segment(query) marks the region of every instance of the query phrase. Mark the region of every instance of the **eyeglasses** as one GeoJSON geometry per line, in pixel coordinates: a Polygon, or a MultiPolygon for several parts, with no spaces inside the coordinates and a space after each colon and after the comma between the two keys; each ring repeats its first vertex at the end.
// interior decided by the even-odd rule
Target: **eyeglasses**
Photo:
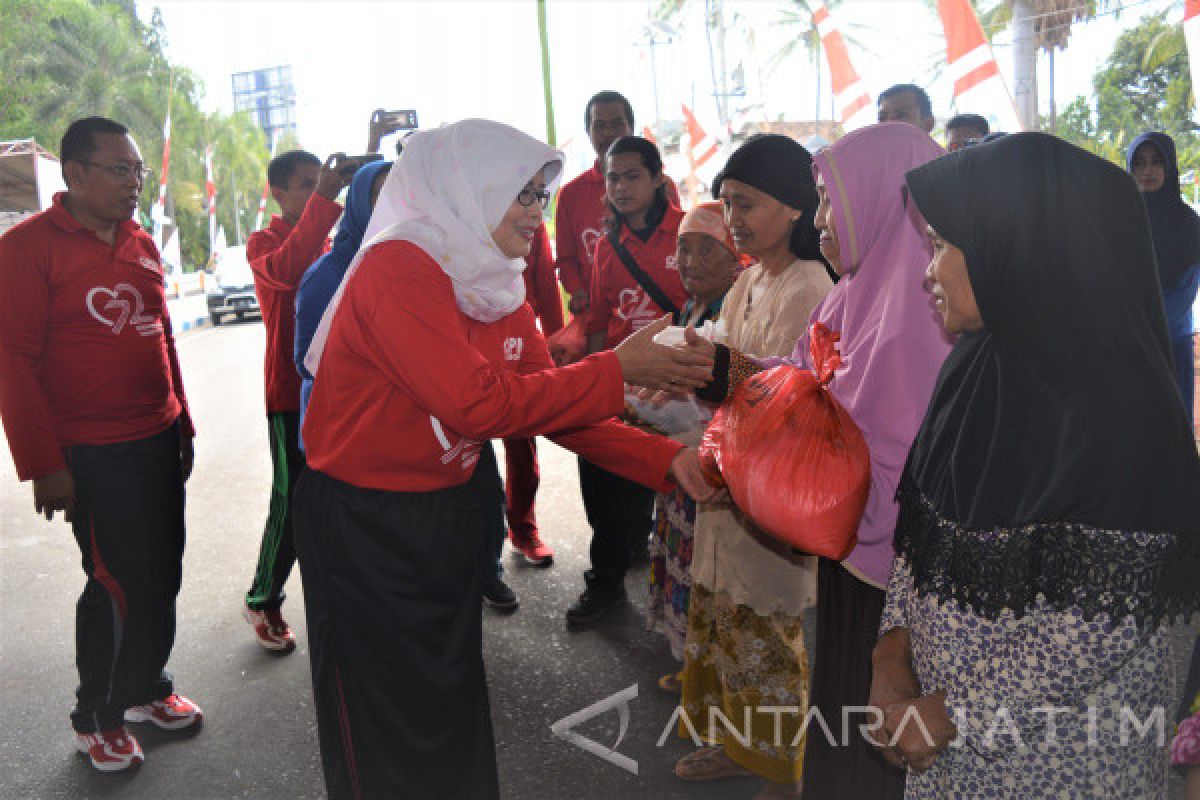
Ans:
{"type": "Polygon", "coordinates": [[[529,208],[536,202],[542,206],[543,210],[547,208],[549,203],[550,195],[549,191],[526,188],[520,191],[517,196],[517,202],[523,207],[529,208]]]}
{"type": "Polygon", "coordinates": [[[103,164],[96,162],[84,161],[83,164],[87,166],[94,166],[103,169],[115,178],[119,180],[127,180],[132,177],[136,176],[139,181],[144,182],[153,174],[152,170],[144,166],[132,166],[123,163],[103,164]]]}

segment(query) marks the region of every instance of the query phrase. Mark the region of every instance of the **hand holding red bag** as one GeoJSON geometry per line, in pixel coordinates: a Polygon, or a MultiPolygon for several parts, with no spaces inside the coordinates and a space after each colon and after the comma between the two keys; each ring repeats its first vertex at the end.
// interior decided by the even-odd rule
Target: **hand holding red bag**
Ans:
{"type": "Polygon", "coordinates": [[[856,544],[856,532],[867,501],[870,485],[870,458],[866,440],[853,420],[827,388],[842,360],[835,346],[840,336],[819,322],[810,327],[810,349],[814,367],[812,372],[786,364],[754,375],[738,386],[713,417],[700,446],[701,462],[709,479],[719,477],[737,505],[762,531],[800,551],[840,561],[848,556],[856,544]]]}

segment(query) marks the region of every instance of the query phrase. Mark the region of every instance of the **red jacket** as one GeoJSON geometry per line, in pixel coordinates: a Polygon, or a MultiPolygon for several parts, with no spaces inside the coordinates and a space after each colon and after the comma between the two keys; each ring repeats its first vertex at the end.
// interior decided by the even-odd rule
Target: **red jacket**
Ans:
{"type": "Polygon", "coordinates": [[[78,222],[63,205],[64,192],[57,195],[51,208],[19,224],[0,238],[0,295],[5,305],[0,317],[0,411],[19,479],[26,480],[48,476],[66,467],[62,447],[80,444],[102,445],[135,440],[158,434],[178,418],[186,435],[195,435],[188,411],[163,288],[163,273],[159,253],[151,237],[131,220],[119,224],[112,247],[78,222]]]}
{"type": "MultiPolygon", "coordinates": [[[[560,189],[556,203],[555,238],[557,257],[556,266],[560,282],[569,295],[581,291],[590,291],[592,268],[594,264],[596,245],[606,234],[604,220],[608,213],[605,204],[606,185],[598,159],[591,168],[564,185],[560,189]]],[[[675,205],[679,205],[678,189],[668,176],[666,183],[669,198],[675,205]]]]}
{"type": "Polygon", "coordinates": [[[526,267],[524,272],[527,300],[541,324],[541,330],[544,336],[548,337],[561,330],[564,324],[562,300],[555,274],[555,263],[544,223],[536,232],[529,255],[525,257],[526,267]]]}
{"type": "MultiPolygon", "coordinates": [[[[634,278],[605,237],[598,244],[590,294],[590,304],[586,314],[585,329],[588,334],[607,332],[606,348],[614,347],[634,332],[649,324],[667,312],[655,302],[634,278]]],[[[674,205],[669,205],[663,219],[645,243],[623,225],[619,239],[641,268],[678,307],[682,307],[687,298],[675,260],[678,230],[684,213],[674,205]]]]}
{"type": "Polygon", "coordinates": [[[268,227],[250,235],[246,247],[246,255],[253,271],[255,287],[266,330],[265,377],[266,411],[270,413],[299,410],[300,401],[300,378],[294,363],[295,294],[300,281],[308,267],[328,249],[328,234],[343,211],[340,205],[314,192],[294,228],[278,215],[273,216],[268,227]]]}
{"type": "Polygon", "coordinates": [[[566,368],[555,369],[528,303],[496,323],[484,324],[463,315],[457,307],[450,279],[427,253],[408,241],[391,241],[373,247],[349,282],[326,344],[303,427],[309,466],[355,486],[392,491],[429,491],[463,484],[471,477],[483,439],[544,435],[605,468],[648,486],[664,490],[670,464],[681,445],[634,430],[611,419],[623,409],[623,381],[615,354],[598,354],[566,368]]]}

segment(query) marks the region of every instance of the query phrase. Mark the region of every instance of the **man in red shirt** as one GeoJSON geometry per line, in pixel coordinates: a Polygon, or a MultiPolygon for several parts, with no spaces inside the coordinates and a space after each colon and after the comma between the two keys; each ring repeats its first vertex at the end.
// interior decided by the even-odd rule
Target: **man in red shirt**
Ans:
{"type": "Polygon", "coordinates": [[[165,669],[175,636],[175,600],[180,587],[184,541],[184,483],[192,470],[194,430],[189,416],[164,295],[162,262],[153,240],[132,220],[147,171],[126,126],[93,116],[73,122],[62,139],[61,154],[66,191],[55,196],[53,206],[0,236],[0,411],[19,479],[33,481],[35,510],[50,519],[60,509],[72,527],[88,579],[76,610],[77,667],[81,678],[71,719],[79,747],[101,771],[118,771],[142,762],[143,752],[124,721],[148,721],[168,731],[192,726],[203,716],[196,704],[174,693],[171,675],[165,669]]]}
{"type": "MultiPolygon", "coordinates": [[[[634,118],[632,106],[622,94],[606,89],[590,98],[585,109],[585,127],[597,157],[593,167],[563,185],[556,200],[555,237],[557,256],[556,267],[561,284],[570,297],[569,309],[572,314],[580,314],[587,310],[596,245],[605,234],[605,181],[602,161],[608,149],[616,140],[633,132],[634,118]]],[[[665,185],[670,200],[678,207],[679,203],[678,189],[668,176],[665,185]]]]}
{"type": "Polygon", "coordinates": [[[281,614],[285,584],[295,563],[290,499],[296,481],[305,464],[299,445],[300,378],[294,364],[295,295],[303,274],[327,248],[330,231],[343,211],[335,199],[353,175],[338,171],[345,155],[335,153],[323,165],[316,156],[303,151],[288,151],[272,159],[268,167],[268,184],[282,214],[273,216],[268,227],[249,236],[246,249],[266,330],[265,398],[273,471],[272,493],[257,566],[250,590],[246,594],[244,615],[262,646],[271,651],[291,652],[295,646],[295,635],[281,614]]]}
{"type": "MultiPolygon", "coordinates": [[[[557,267],[560,281],[570,297],[569,309],[575,316],[588,313],[597,245],[606,235],[606,189],[603,158],[615,140],[634,132],[633,107],[623,95],[607,89],[591,96],[585,108],[585,127],[597,157],[592,168],[563,185],[558,194],[556,216],[557,267]]],[[[629,484],[580,458],[579,462],[581,495],[589,523],[593,528],[593,545],[608,543],[606,550],[615,550],[617,542],[633,540],[633,554],[645,553],[644,538],[631,531],[616,530],[634,525],[640,529],[640,520],[634,523],[618,509],[607,508],[614,498],[609,484],[629,484]]],[[[581,614],[574,606],[567,619],[575,626],[587,625],[597,620],[613,604],[595,602],[601,595],[623,598],[615,589],[616,577],[611,577],[605,582],[613,591],[584,593],[594,602],[584,604],[596,607],[581,614]]],[[[668,176],[663,184],[672,205],[679,206],[678,190],[668,176]]],[[[621,560],[613,555],[599,559],[604,562],[621,560]]],[[[614,567],[611,574],[624,573],[624,567],[614,567]]]]}

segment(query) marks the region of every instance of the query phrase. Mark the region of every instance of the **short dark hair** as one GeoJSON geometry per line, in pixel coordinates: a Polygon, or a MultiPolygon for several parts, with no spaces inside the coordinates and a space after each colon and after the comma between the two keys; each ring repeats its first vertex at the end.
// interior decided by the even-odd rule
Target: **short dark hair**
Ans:
{"type": "Polygon", "coordinates": [[[110,134],[123,135],[128,134],[128,128],[120,123],[104,117],[92,116],[73,121],[66,130],[60,145],[60,161],[64,164],[69,161],[86,162],[97,148],[94,138],[96,134],[110,134]]]}
{"type": "Polygon", "coordinates": [[[585,109],[585,131],[590,131],[592,110],[595,105],[605,103],[620,103],[631,130],[634,126],[634,114],[632,106],[626,97],[617,91],[609,90],[604,90],[593,95],[589,100],[585,109]]]}
{"type": "Polygon", "coordinates": [[[301,150],[293,150],[282,153],[271,160],[268,165],[267,176],[269,186],[286,190],[293,175],[301,165],[312,164],[320,167],[322,163],[314,154],[301,150]]]}
{"type": "Polygon", "coordinates": [[[923,117],[933,117],[932,105],[928,93],[922,88],[914,84],[896,84],[883,91],[878,97],[877,105],[882,105],[883,101],[906,92],[912,93],[916,97],[919,109],[923,117]]]}
{"type": "Polygon", "coordinates": [[[954,116],[946,123],[945,128],[947,133],[954,129],[967,128],[979,131],[982,137],[990,133],[990,127],[988,121],[982,115],[971,113],[963,113],[954,116]]]}

